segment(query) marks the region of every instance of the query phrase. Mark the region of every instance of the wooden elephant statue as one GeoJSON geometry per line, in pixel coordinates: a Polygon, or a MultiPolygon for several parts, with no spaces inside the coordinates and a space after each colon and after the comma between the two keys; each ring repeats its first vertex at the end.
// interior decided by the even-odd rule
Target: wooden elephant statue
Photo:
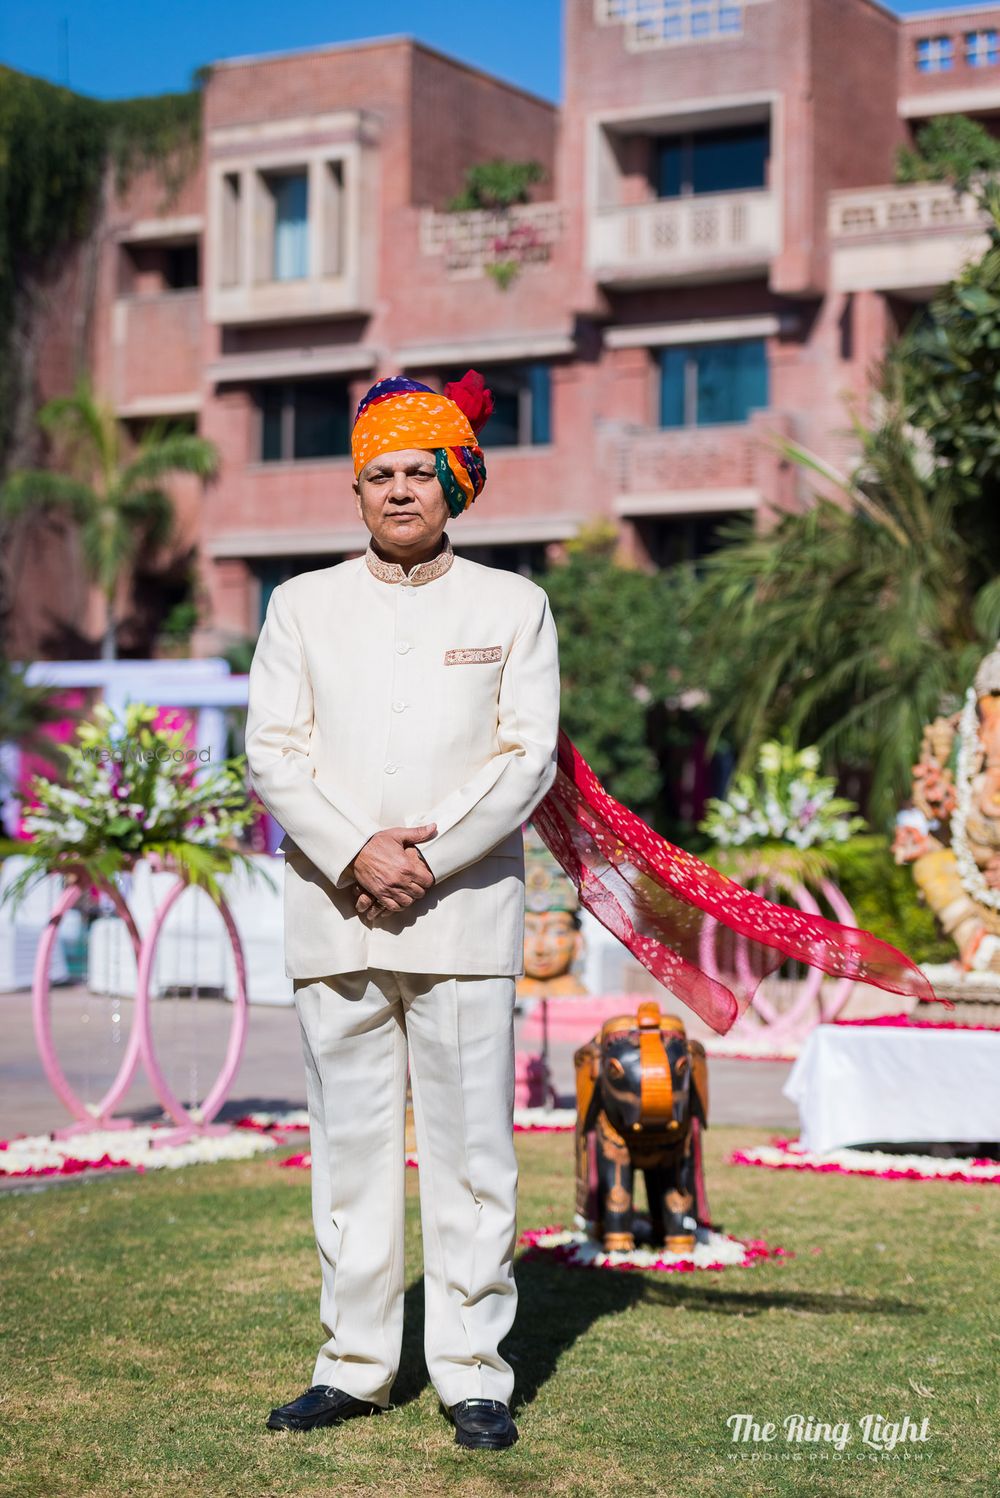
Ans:
{"type": "Polygon", "coordinates": [[[577,1214],[593,1227],[606,1252],[632,1250],[635,1171],[643,1170],[654,1243],[675,1254],[693,1251],[697,1223],[710,1224],[701,1159],[701,1131],[708,1122],[707,1061],[702,1043],[688,1039],[681,1019],[662,1013],[656,1000],[640,1003],[637,1015],[619,1015],[606,1021],[598,1035],[575,1052],[577,1095],[576,1156],[577,1214]]]}

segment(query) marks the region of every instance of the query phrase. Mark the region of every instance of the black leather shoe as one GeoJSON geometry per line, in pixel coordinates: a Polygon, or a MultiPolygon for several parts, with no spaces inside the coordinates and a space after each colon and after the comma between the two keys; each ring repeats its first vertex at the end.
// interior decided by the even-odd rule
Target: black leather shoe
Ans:
{"type": "Polygon", "coordinates": [[[271,1411],[266,1423],[269,1429],[307,1430],[320,1426],[338,1423],[353,1416],[377,1414],[383,1408],[371,1402],[358,1399],[333,1386],[314,1385],[310,1387],[298,1398],[271,1411]]]}
{"type": "Polygon", "coordinates": [[[496,1449],[511,1446],[518,1438],[517,1428],[510,1415],[507,1405],[499,1401],[483,1398],[469,1398],[448,1408],[447,1413],[456,1428],[456,1443],[463,1447],[496,1449]]]}

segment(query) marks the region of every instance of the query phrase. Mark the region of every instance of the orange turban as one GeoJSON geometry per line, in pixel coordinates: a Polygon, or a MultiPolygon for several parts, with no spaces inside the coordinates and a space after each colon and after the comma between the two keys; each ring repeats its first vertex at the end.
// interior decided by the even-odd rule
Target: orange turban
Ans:
{"type": "Polygon", "coordinates": [[[350,440],[356,477],[368,462],[386,452],[417,448],[434,451],[438,474],[452,515],[457,515],[475,500],[485,484],[487,466],[476,435],[494,407],[482,376],[470,369],[461,381],[446,385],[443,395],[403,376],[386,377],[372,386],[358,406],[350,440]]]}

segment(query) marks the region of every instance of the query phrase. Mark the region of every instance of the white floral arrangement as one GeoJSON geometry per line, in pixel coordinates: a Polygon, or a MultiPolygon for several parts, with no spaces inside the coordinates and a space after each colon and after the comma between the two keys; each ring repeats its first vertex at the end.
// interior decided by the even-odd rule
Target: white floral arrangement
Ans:
{"type": "Polygon", "coordinates": [[[796,751],[790,744],[771,739],[760,747],[756,772],[734,775],[726,798],[709,798],[706,815],[698,826],[721,848],[742,848],[783,843],[800,851],[828,844],[842,844],[866,825],[854,802],[836,795],[836,779],[819,774],[820,752],[814,745],[796,751]]]}
{"type": "Polygon", "coordinates": [[[77,743],[66,747],[65,783],[34,775],[29,789],[35,804],[22,821],[27,838],[0,840],[0,855],[25,855],[28,865],[2,896],[14,904],[39,877],[58,872],[99,885],[142,858],[152,858],[221,899],[217,876],[241,865],[251,877],[269,877],[235,843],[258,813],[247,789],[244,754],[214,765],[201,763],[203,752],[190,748],[183,728],[156,727],[159,708],[141,703],[128,705],[120,718],[104,703],[94,707],[91,719],[77,725],[77,743]]]}

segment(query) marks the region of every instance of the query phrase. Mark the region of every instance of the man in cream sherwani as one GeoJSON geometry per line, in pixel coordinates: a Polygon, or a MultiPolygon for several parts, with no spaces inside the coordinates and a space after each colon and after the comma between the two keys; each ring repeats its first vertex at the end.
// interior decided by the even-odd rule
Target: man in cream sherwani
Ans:
{"type": "Polygon", "coordinates": [[[557,637],[545,592],[529,579],[455,557],[445,525],[481,492],[486,470],[475,434],[492,402],[473,372],[442,396],[400,376],[378,382],[359,407],[352,436],[358,510],[372,536],[365,556],[292,578],[273,591],[251,668],[246,746],[252,785],[286,833],[286,971],[293,977],[305,1059],[311,1130],[313,1217],[322,1271],[321,1318],[326,1335],[307,1392],[271,1413],[272,1428],[303,1429],[386,1408],[399,1362],[403,1319],[405,1094],[409,1060],[417,1137],[426,1295],[425,1354],[430,1377],[462,1445],[503,1447],[518,1439],[508,1408],[515,1378],[497,1346],[512,1328],[517,1297],[513,1273],[517,1171],[512,1132],[514,979],[523,972],[524,870],[521,826],[555,779],[559,708],[557,637]]]}

